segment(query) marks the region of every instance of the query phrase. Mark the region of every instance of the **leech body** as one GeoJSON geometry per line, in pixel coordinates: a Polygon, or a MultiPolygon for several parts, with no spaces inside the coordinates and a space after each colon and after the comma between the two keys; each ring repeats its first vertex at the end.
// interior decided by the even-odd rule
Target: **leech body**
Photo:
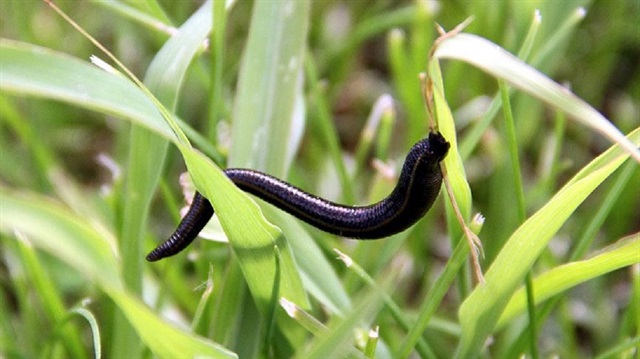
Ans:
{"type": "MultiPolygon", "coordinates": [[[[397,185],[389,196],[377,203],[365,206],[347,206],[334,203],[308,193],[281,180],[261,172],[247,169],[225,169],[225,174],[241,189],[267,202],[324,231],[341,236],[359,239],[376,239],[386,237],[404,231],[421,218],[430,209],[440,190],[442,179],[439,163],[447,154],[450,144],[438,133],[431,132],[428,137],[415,144],[406,157],[397,185]]],[[[209,201],[200,194],[196,192],[189,210],[171,237],[147,255],[147,261],[154,261],[177,254],[189,245],[196,237],[212,216],[214,211],[209,201]]]]}

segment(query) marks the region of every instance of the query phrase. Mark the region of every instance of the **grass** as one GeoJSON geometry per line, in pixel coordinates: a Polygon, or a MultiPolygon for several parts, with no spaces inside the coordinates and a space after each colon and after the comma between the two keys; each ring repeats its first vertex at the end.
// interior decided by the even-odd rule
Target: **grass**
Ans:
{"type": "Polygon", "coordinates": [[[0,51],[0,279],[0,356],[5,357],[368,357],[570,357],[633,358],[640,343],[640,206],[638,152],[640,141],[640,74],[632,69],[638,58],[640,6],[630,1],[604,2],[485,2],[437,3],[301,2],[107,2],[57,3],[68,15],[133,72],[129,74],[43,2],[3,0],[0,51]],[[453,147],[445,162],[448,186],[428,215],[411,229],[384,240],[356,242],[325,234],[237,190],[219,170],[225,166],[257,168],[288,180],[309,191],[346,204],[370,203],[386,195],[396,183],[372,162],[376,158],[397,170],[408,148],[428,132],[429,118],[417,74],[427,72],[432,82],[435,121],[453,147]],[[177,177],[185,170],[216,208],[224,242],[197,239],[184,253],[151,265],[143,256],[174,229],[183,198],[177,177]],[[484,284],[475,282],[465,235],[451,207],[451,195],[483,245],[484,284]],[[430,52],[438,34],[434,22],[450,30],[470,16],[475,16],[463,34],[446,39],[430,52]],[[111,65],[91,65],[89,55],[94,55],[111,65]]]}

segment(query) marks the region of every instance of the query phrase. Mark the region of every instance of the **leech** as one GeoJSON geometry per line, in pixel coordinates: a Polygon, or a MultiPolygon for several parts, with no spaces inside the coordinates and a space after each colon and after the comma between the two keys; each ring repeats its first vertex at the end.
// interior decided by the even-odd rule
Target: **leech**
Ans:
{"type": "MultiPolygon", "coordinates": [[[[415,144],[406,157],[397,185],[389,196],[377,203],[365,206],[347,206],[331,202],[306,192],[272,176],[254,170],[231,168],[224,171],[234,184],[243,190],[289,213],[303,221],[326,232],[355,239],[377,239],[387,237],[406,230],[426,214],[437,197],[441,187],[442,175],[439,164],[445,157],[449,149],[449,143],[438,132],[431,132],[428,137],[415,144]]],[[[184,249],[195,239],[214,213],[214,209],[206,198],[196,192],[190,208],[171,237],[147,255],[147,261],[156,261],[176,254],[184,249]]]]}

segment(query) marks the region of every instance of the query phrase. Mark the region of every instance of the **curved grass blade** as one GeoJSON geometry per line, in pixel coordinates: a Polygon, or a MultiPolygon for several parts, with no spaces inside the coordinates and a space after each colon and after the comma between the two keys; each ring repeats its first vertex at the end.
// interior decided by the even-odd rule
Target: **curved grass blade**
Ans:
{"type": "MultiPolygon", "coordinates": [[[[3,56],[0,57],[0,88],[11,92],[62,100],[123,118],[151,129],[175,143],[177,139],[151,101],[138,89],[124,78],[105,72],[77,59],[35,46],[14,41],[2,40],[0,46],[3,56]],[[49,75],[52,69],[56,76],[49,75]]],[[[229,230],[229,236],[235,239],[249,239],[248,245],[238,241],[232,242],[240,252],[243,247],[250,247],[263,238],[269,242],[269,252],[272,256],[274,240],[279,237],[264,219],[261,213],[251,206],[249,212],[235,208],[235,204],[244,203],[251,200],[234,186],[224,186],[208,177],[196,182],[201,189],[203,185],[213,190],[202,191],[214,198],[216,209],[219,215],[226,211],[226,225],[225,230],[229,230]],[[248,216],[256,219],[257,229],[246,232],[248,216]],[[233,191],[233,202],[226,202],[222,192],[233,191]],[[246,228],[242,230],[231,229],[237,227],[246,228]],[[235,196],[241,196],[243,200],[237,200],[235,196]]],[[[284,250],[285,246],[278,242],[283,259],[283,278],[288,284],[282,287],[283,294],[287,288],[297,288],[288,297],[294,299],[298,303],[307,303],[306,297],[296,270],[292,268],[294,262],[290,254],[290,249],[284,250]],[[298,279],[289,279],[290,275],[298,279]]],[[[264,272],[256,267],[255,271],[258,275],[247,279],[252,289],[258,289],[253,293],[257,302],[261,303],[263,298],[269,298],[272,286],[270,282],[266,283],[264,274],[271,273],[267,268],[264,272]]],[[[195,152],[181,147],[184,158],[193,157],[195,152]]],[[[271,260],[265,268],[274,265],[271,260]]],[[[207,166],[212,167],[210,161],[207,166]]]]}
{"type": "Polygon", "coordinates": [[[55,331],[63,331],[60,327],[68,321],[75,315],[79,316],[86,320],[90,327],[93,344],[93,350],[95,358],[101,358],[102,354],[101,337],[98,322],[95,316],[92,312],[81,306],[76,306],[70,311],[65,319],[65,321],[61,322],[59,326],[55,331]]]}
{"type": "Polygon", "coordinates": [[[288,245],[280,231],[266,220],[256,203],[240,191],[211,160],[195,150],[181,147],[182,152],[193,180],[205,197],[209,198],[216,211],[221,224],[237,257],[254,298],[258,307],[263,313],[267,313],[272,291],[276,271],[274,257],[274,245],[278,247],[281,258],[281,272],[282,282],[279,287],[281,295],[291,299],[298,303],[308,303],[288,245]]]}
{"type": "MultiPolygon", "coordinates": [[[[62,101],[102,113],[125,119],[149,129],[174,143],[178,141],[177,137],[150,99],[133,84],[114,70],[107,72],[77,58],[49,49],[22,42],[0,38],[0,90],[7,94],[31,96],[62,101]]],[[[182,130],[210,156],[220,163],[221,155],[200,135],[178,118],[174,118],[182,130]]]]}
{"type": "Polygon", "coordinates": [[[153,104],[137,87],[123,77],[108,73],[76,58],[48,49],[12,40],[0,39],[0,89],[9,93],[33,96],[62,101],[107,114],[126,119],[145,127],[172,141],[178,141],[172,131],[153,104]]]}
{"type": "Polygon", "coordinates": [[[106,286],[121,288],[122,284],[120,277],[120,265],[116,258],[117,249],[115,237],[110,233],[97,231],[85,220],[72,213],[68,209],[49,199],[33,195],[9,190],[0,186],[0,230],[8,234],[12,234],[17,231],[26,237],[34,245],[52,254],[85,275],[91,280],[106,286]]]}
{"type": "MultiPolygon", "coordinates": [[[[591,258],[566,264],[552,269],[547,272],[536,277],[533,282],[535,295],[536,305],[547,299],[579,284],[613,271],[633,264],[640,263],[640,234],[636,233],[604,249],[591,258]]],[[[519,289],[513,296],[502,313],[496,327],[500,328],[526,309],[526,299],[524,289],[519,289]]]]}
{"type": "Polygon", "coordinates": [[[125,292],[106,287],[105,290],[123,312],[145,344],[157,355],[164,358],[176,358],[180,357],[189,358],[205,357],[220,358],[237,358],[237,355],[220,345],[212,342],[202,337],[183,331],[164,321],[157,316],[144,304],[140,300],[125,292]]]}
{"type": "Polygon", "coordinates": [[[160,319],[145,305],[126,291],[120,278],[120,265],[116,255],[117,251],[111,246],[116,242],[113,234],[102,229],[97,229],[67,208],[45,197],[11,191],[0,186],[0,230],[9,237],[15,230],[23,235],[36,247],[48,252],[103,289],[117,304],[147,346],[159,357],[206,356],[224,358],[236,358],[235,354],[215,343],[203,338],[176,328],[160,319]]]}
{"type": "MultiPolygon", "coordinates": [[[[525,275],[556,232],[582,202],[629,157],[618,145],[614,146],[592,161],[586,168],[574,177],[578,179],[571,181],[514,232],[498,255],[485,275],[485,284],[479,285],[463,303],[459,311],[459,315],[462,327],[462,336],[458,353],[458,357],[469,357],[478,352],[487,337],[493,330],[509,300],[522,282],[525,275]]],[[[628,138],[631,143],[640,144],[640,129],[636,129],[628,138]]]]}
{"type": "MultiPolygon", "coordinates": [[[[84,347],[81,333],[76,325],[64,325],[69,314],[65,306],[65,298],[57,283],[53,279],[50,270],[44,261],[38,256],[37,252],[28,239],[19,233],[15,233],[16,241],[3,246],[2,254],[7,257],[16,255],[17,259],[16,265],[9,265],[8,272],[13,281],[22,281],[26,287],[33,288],[27,299],[20,295],[21,290],[17,289],[14,294],[19,302],[26,299],[25,307],[14,303],[14,307],[33,310],[32,297],[37,297],[42,308],[37,315],[37,321],[55,323],[57,340],[52,343],[59,342],[66,347],[66,355],[76,357],[76,356],[87,357],[87,351],[84,347]]],[[[13,326],[4,329],[6,333],[21,333],[20,327],[13,326]]],[[[57,346],[49,344],[40,352],[40,356],[49,357],[47,350],[57,346]]],[[[7,319],[14,316],[6,314],[7,319]]],[[[43,348],[33,348],[37,351],[43,348]]]]}
{"type": "Polygon", "coordinates": [[[441,59],[445,58],[461,60],[479,68],[490,74],[506,81],[523,91],[561,110],[577,121],[607,137],[612,141],[621,145],[636,161],[640,163],[640,150],[635,146],[608,120],[584,101],[562,86],[493,43],[481,37],[469,34],[461,33],[446,39],[439,44],[434,54],[435,57],[441,59]]]}
{"type": "MultiPolygon", "coordinates": [[[[257,204],[244,193],[238,189],[210,159],[193,149],[179,146],[194,182],[204,196],[210,199],[233,251],[235,253],[244,277],[257,307],[262,315],[267,315],[275,304],[271,298],[276,279],[277,270],[274,255],[274,246],[278,249],[280,256],[279,289],[280,295],[294,300],[307,310],[309,305],[294,257],[288,243],[280,231],[266,220],[257,204]]],[[[276,326],[290,340],[295,340],[300,334],[297,327],[288,319],[282,310],[276,310],[276,326]]]]}
{"type": "MultiPolygon", "coordinates": [[[[125,175],[124,193],[122,197],[123,218],[120,233],[122,255],[123,279],[128,289],[136,293],[142,293],[142,276],[144,265],[143,241],[147,230],[149,208],[163,170],[169,142],[146,128],[134,125],[129,136],[127,168],[125,175]]],[[[172,112],[176,111],[179,93],[188,68],[201,48],[212,27],[212,19],[210,15],[212,4],[209,0],[197,10],[178,30],[176,34],[167,41],[153,59],[145,76],[144,84],[164,106],[172,112]]],[[[111,343],[113,356],[120,357],[128,355],[135,346],[135,336],[130,334],[131,329],[121,321],[116,321],[115,335],[111,343]]]]}

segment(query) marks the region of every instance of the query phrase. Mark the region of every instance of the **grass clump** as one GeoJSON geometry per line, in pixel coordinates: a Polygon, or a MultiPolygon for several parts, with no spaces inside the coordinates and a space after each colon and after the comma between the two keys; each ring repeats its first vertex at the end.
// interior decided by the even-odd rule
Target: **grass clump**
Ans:
{"type": "Polygon", "coordinates": [[[60,2],[60,8],[115,56],[111,58],[44,3],[3,0],[0,51],[0,278],[0,356],[13,357],[178,357],[482,357],[551,356],[634,357],[640,340],[640,270],[638,128],[640,74],[630,64],[637,63],[640,39],[632,26],[640,17],[640,9],[635,2],[543,2],[484,3],[386,2],[173,2],[60,2]],[[219,169],[227,166],[255,168],[283,178],[312,193],[346,204],[371,203],[386,195],[396,183],[383,169],[396,169],[411,144],[428,134],[430,110],[452,148],[445,162],[448,186],[427,216],[410,230],[380,241],[355,242],[324,234],[235,189],[219,169]],[[143,262],[144,255],[174,230],[183,198],[177,177],[185,170],[214,206],[220,221],[211,228],[220,241],[198,240],[183,253],[155,264],[143,262]],[[484,283],[474,282],[465,235],[450,205],[453,197],[463,217],[482,240],[484,283]],[[439,41],[435,23],[450,29],[473,15],[463,34],[439,41]],[[434,107],[426,107],[418,73],[428,74],[434,107]]]}

